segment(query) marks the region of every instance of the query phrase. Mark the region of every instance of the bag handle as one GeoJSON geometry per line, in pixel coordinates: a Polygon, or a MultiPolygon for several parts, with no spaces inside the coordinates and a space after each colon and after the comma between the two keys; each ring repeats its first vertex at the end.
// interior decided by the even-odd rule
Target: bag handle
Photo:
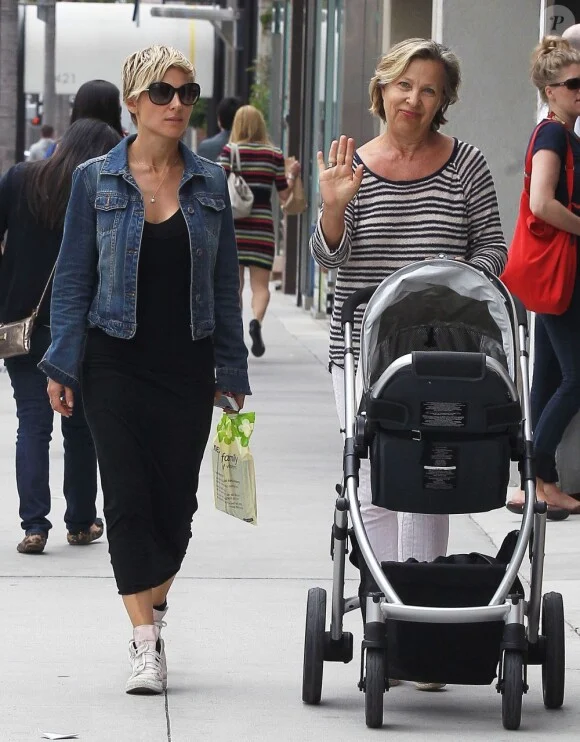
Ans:
{"type": "Polygon", "coordinates": [[[234,172],[241,173],[241,162],[239,150],[238,145],[230,142],[230,169],[234,172]]]}
{"type": "MultiPolygon", "coordinates": [[[[524,177],[524,189],[529,196],[532,167],[533,148],[537,135],[542,127],[548,123],[556,120],[554,119],[544,119],[535,128],[526,153],[524,177]]],[[[572,204],[574,184],[574,159],[569,134],[565,126],[567,147],[565,169],[569,204],[568,209],[572,209],[572,204]]]]}
{"type": "Polygon", "coordinates": [[[42,304],[46,296],[49,287],[55,272],[56,266],[56,260],[54,264],[50,274],[39,301],[36,307],[33,311],[32,316],[36,317],[40,310],[42,304]]]}

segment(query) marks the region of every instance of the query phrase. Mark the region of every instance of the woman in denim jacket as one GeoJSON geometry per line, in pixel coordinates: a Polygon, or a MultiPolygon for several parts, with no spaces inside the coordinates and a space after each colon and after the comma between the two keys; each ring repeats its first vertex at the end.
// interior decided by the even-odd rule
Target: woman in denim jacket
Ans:
{"type": "Polygon", "coordinates": [[[167,607],[166,596],[185,555],[197,502],[198,473],[210,430],[214,395],[232,395],[241,408],[249,390],[238,289],[238,264],[232,216],[224,171],[219,166],[199,158],[180,142],[200,92],[190,62],[177,50],[155,45],[129,56],[123,68],[123,98],[137,127],[137,135],[124,140],[106,156],[86,162],[75,173],[54,284],[52,303],[52,343],[40,365],[50,379],[48,390],[53,409],[68,417],[72,412],[75,390],[82,386],[86,415],[96,446],[102,484],[109,550],[117,585],[134,628],[129,650],[132,672],[125,689],[129,693],[161,693],[166,686],[167,671],[161,629],[167,607]]]}

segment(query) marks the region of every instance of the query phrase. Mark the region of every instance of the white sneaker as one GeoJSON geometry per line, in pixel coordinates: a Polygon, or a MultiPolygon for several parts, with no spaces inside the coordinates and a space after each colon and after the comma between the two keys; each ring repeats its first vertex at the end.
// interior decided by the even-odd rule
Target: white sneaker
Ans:
{"type": "MultiPolygon", "coordinates": [[[[161,672],[164,690],[167,688],[167,664],[165,650],[165,645],[163,640],[159,638],[160,644],[161,672]]],[[[154,624],[157,628],[159,632],[159,637],[161,636],[161,631],[167,624],[163,619],[167,612],[167,607],[163,612],[153,608],[154,624]]]]}
{"type": "Polygon", "coordinates": [[[428,692],[434,692],[442,690],[447,685],[444,683],[415,682],[415,686],[417,690],[428,692]]]}
{"type": "Polygon", "coordinates": [[[131,641],[129,645],[129,657],[132,667],[132,673],[126,684],[126,694],[162,694],[165,688],[162,675],[161,651],[163,650],[163,640],[158,638],[157,642],[149,641],[131,641]]]}

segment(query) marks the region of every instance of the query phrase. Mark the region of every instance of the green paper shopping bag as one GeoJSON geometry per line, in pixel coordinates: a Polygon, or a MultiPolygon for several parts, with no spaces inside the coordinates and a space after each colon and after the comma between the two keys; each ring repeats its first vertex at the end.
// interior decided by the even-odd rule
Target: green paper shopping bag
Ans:
{"type": "Polygon", "coordinates": [[[257,525],[257,512],[255,474],[253,457],[249,448],[249,441],[254,428],[255,416],[254,412],[230,414],[224,412],[218,424],[213,447],[213,471],[215,506],[219,510],[252,524],[257,525]]]}

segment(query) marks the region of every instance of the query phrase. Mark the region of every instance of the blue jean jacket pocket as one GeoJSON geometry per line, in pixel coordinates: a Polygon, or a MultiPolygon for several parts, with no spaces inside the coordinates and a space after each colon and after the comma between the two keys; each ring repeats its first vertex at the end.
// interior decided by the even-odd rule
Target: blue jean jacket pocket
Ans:
{"type": "Polygon", "coordinates": [[[103,192],[96,195],[95,202],[97,229],[97,235],[102,236],[112,232],[117,229],[119,222],[127,207],[129,200],[128,195],[116,193],[103,192]]]}
{"type": "Polygon", "coordinates": [[[226,207],[225,201],[219,194],[201,193],[196,193],[195,198],[202,208],[197,210],[199,211],[205,227],[207,235],[210,241],[210,246],[214,252],[217,248],[217,241],[223,213],[226,207]]]}

